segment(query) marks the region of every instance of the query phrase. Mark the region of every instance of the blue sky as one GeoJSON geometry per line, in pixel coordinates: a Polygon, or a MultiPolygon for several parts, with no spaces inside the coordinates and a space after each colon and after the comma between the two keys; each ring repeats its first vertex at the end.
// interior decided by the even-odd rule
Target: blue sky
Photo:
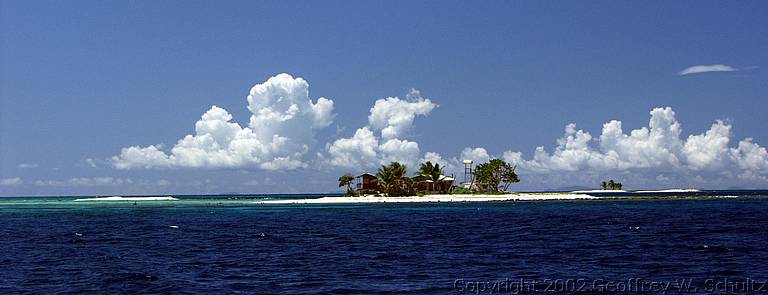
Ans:
{"type": "Polygon", "coordinates": [[[522,180],[517,189],[553,189],[571,186],[592,186],[606,177],[622,180],[627,188],[661,188],[687,186],[711,188],[768,187],[768,135],[765,131],[768,51],[768,4],[761,1],[720,2],[716,1],[598,1],[378,2],[128,1],[120,3],[97,1],[1,1],[0,17],[0,195],[217,193],[222,192],[324,192],[337,190],[335,180],[340,173],[370,171],[387,159],[438,159],[449,166],[463,158],[505,157],[518,162],[522,180]],[[223,109],[240,127],[291,139],[298,147],[281,147],[225,164],[211,160],[213,153],[198,155],[198,160],[170,160],[164,165],[136,165],[140,159],[125,160],[123,148],[157,146],[164,156],[173,158],[172,148],[186,135],[195,135],[195,125],[213,104],[223,109]],[[296,101],[316,103],[321,96],[333,101],[332,111],[320,114],[301,108],[308,117],[266,131],[250,124],[249,90],[284,72],[292,75],[284,80],[308,84],[308,96],[298,96],[296,101]],[[659,106],[654,118],[681,128],[678,137],[661,127],[644,138],[630,136],[631,129],[649,128],[650,112],[659,106]],[[623,135],[611,146],[604,124],[612,120],[621,121],[623,135]],[[365,145],[356,131],[364,129],[371,131],[373,155],[364,153],[365,145]],[[368,116],[378,99],[384,122],[373,122],[368,116]],[[294,165],[268,167],[266,159],[290,159],[294,165]],[[701,65],[702,72],[680,75],[682,70],[701,65]],[[393,126],[400,130],[393,136],[384,135],[381,130],[393,126]],[[310,114],[334,119],[323,123],[310,114]],[[538,146],[546,153],[533,158],[538,146]],[[569,134],[565,125],[576,123],[569,134]],[[690,142],[689,135],[703,135],[690,142]]]}

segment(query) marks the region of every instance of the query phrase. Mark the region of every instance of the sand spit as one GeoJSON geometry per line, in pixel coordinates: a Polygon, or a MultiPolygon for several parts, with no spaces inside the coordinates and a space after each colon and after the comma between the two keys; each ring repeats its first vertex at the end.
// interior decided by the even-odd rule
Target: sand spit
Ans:
{"type": "Polygon", "coordinates": [[[514,194],[492,195],[473,195],[469,194],[465,195],[433,195],[402,197],[363,196],[357,197],[327,197],[312,199],[269,200],[259,201],[253,202],[257,204],[343,204],[366,203],[420,203],[443,202],[487,202],[510,201],[528,201],[561,200],[596,199],[592,196],[581,194],[557,193],[549,194],[514,194]]]}
{"type": "Polygon", "coordinates": [[[663,190],[644,190],[634,191],[634,193],[685,193],[696,192],[700,192],[700,190],[696,189],[665,189],[663,190]]]}

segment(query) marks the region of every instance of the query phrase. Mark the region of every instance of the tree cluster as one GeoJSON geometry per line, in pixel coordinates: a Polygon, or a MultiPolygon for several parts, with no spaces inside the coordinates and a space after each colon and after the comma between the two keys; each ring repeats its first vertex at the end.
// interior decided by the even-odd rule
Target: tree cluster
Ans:
{"type": "MultiPolygon", "coordinates": [[[[506,192],[511,184],[521,182],[516,172],[516,167],[500,159],[493,159],[488,162],[480,164],[476,167],[474,174],[474,179],[476,186],[480,191],[493,193],[506,192]]],[[[416,194],[416,190],[414,180],[407,176],[407,167],[399,162],[391,162],[390,164],[381,166],[376,174],[378,186],[380,191],[388,196],[410,196],[416,194]]],[[[419,165],[419,170],[415,175],[422,176],[434,184],[434,190],[441,191],[450,189],[452,188],[440,187],[445,185],[441,178],[443,175],[443,168],[439,164],[428,161],[419,165]]],[[[347,195],[352,196],[357,195],[351,185],[355,178],[349,174],[345,174],[339,178],[339,187],[347,186],[347,195]]]]}
{"type": "Polygon", "coordinates": [[[500,159],[493,159],[488,162],[479,164],[475,170],[475,182],[477,186],[481,191],[494,193],[499,192],[506,192],[511,184],[521,181],[515,171],[516,167],[500,159]]]}
{"type": "Polygon", "coordinates": [[[379,169],[376,175],[378,179],[379,186],[382,192],[389,196],[395,197],[398,196],[404,196],[415,195],[415,191],[413,188],[413,182],[411,178],[407,177],[407,167],[399,162],[392,162],[388,165],[382,165],[379,169]]]}
{"type": "Polygon", "coordinates": [[[622,190],[623,185],[619,182],[616,182],[612,179],[607,182],[605,181],[601,182],[601,186],[603,190],[622,190]]]}

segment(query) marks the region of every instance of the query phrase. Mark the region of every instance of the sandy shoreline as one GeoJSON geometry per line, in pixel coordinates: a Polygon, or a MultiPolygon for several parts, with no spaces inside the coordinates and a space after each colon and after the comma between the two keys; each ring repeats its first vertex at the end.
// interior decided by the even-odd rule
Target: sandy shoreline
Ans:
{"type": "Polygon", "coordinates": [[[76,199],[73,201],[158,201],[175,200],[179,199],[169,196],[161,196],[139,197],[130,197],[112,196],[110,197],[102,197],[86,198],[76,199]]]}
{"type": "Polygon", "coordinates": [[[433,195],[402,197],[383,197],[371,196],[349,197],[325,197],[313,199],[270,200],[260,201],[253,202],[256,204],[343,204],[366,203],[421,203],[444,202],[471,202],[526,201],[561,200],[596,199],[596,197],[582,194],[555,193],[550,194],[514,194],[492,195],[466,194],[468,195],[433,195]]]}

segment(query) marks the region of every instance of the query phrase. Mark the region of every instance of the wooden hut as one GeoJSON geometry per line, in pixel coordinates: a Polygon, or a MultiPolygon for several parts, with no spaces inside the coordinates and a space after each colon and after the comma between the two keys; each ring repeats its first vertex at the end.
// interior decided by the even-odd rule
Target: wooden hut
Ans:
{"type": "Polygon", "coordinates": [[[435,191],[434,181],[430,180],[426,176],[422,175],[417,175],[413,177],[411,177],[412,182],[413,180],[414,187],[417,192],[423,193],[427,193],[435,191]]]}
{"type": "Polygon", "coordinates": [[[441,194],[450,192],[453,186],[454,181],[454,177],[450,176],[440,175],[437,182],[434,181],[423,175],[417,175],[412,178],[416,191],[422,193],[437,193],[441,194]]]}
{"type": "Polygon", "coordinates": [[[368,173],[364,173],[355,177],[356,187],[356,191],[359,193],[377,193],[379,190],[378,183],[378,179],[375,175],[368,173]]]}

